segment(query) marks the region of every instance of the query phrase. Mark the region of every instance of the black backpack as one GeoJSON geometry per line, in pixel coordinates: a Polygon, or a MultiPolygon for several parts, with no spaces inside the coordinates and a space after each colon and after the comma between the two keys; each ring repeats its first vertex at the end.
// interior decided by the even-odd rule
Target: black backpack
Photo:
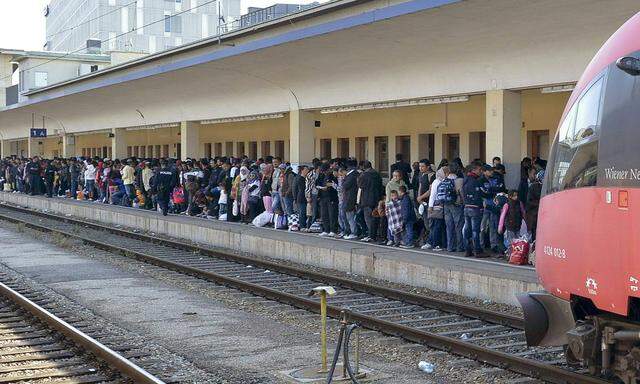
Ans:
{"type": "Polygon", "coordinates": [[[436,204],[440,205],[443,204],[448,204],[456,202],[457,198],[457,193],[455,187],[455,181],[449,178],[445,178],[445,179],[441,181],[437,188],[436,193],[436,204]]]}

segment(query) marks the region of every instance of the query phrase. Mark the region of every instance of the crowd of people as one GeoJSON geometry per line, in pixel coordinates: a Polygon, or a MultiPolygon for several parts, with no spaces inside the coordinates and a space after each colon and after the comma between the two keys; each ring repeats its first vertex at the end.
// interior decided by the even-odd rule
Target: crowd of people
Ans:
{"type": "Polygon", "coordinates": [[[309,164],[293,167],[278,157],[269,156],[259,159],[218,157],[214,159],[187,160],[130,158],[122,160],[91,158],[50,159],[9,157],[0,162],[0,189],[11,192],[75,199],[158,211],[165,215],[171,213],[313,233],[320,236],[356,240],[406,248],[420,247],[437,251],[462,252],[469,257],[499,256],[505,253],[514,239],[525,236],[532,241],[535,236],[537,214],[546,164],[543,159],[522,159],[519,189],[507,190],[504,180],[505,168],[499,157],[495,157],[491,166],[478,159],[465,166],[459,158],[441,161],[436,168],[427,158],[409,165],[399,153],[389,171],[391,177],[384,185],[382,176],[368,160],[344,159],[315,159],[309,164]]]}

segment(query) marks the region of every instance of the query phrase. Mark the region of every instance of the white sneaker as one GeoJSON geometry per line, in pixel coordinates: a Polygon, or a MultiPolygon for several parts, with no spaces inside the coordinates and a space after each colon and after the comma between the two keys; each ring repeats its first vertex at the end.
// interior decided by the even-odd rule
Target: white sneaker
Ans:
{"type": "Polygon", "coordinates": [[[428,250],[432,249],[432,247],[429,243],[426,243],[420,248],[424,250],[428,250]]]}
{"type": "Polygon", "coordinates": [[[436,247],[432,249],[435,251],[442,251],[442,248],[438,246],[437,245],[436,247]]]}
{"type": "Polygon", "coordinates": [[[391,246],[395,243],[391,240],[388,240],[386,243],[387,246],[391,246]]]}
{"type": "Polygon", "coordinates": [[[329,233],[325,232],[323,232],[318,235],[321,237],[325,237],[329,236],[329,233]]]}
{"type": "Polygon", "coordinates": [[[354,234],[351,234],[346,236],[345,235],[344,239],[349,240],[357,239],[358,237],[358,236],[354,234]]]}
{"type": "Polygon", "coordinates": [[[338,238],[340,238],[344,237],[344,233],[343,232],[339,232],[337,235],[338,238]]]}
{"type": "Polygon", "coordinates": [[[337,233],[331,232],[327,235],[330,237],[340,237],[337,235],[335,234],[337,233]]]}
{"type": "Polygon", "coordinates": [[[368,242],[371,241],[371,238],[367,236],[367,237],[362,238],[360,241],[364,242],[368,242]]]}

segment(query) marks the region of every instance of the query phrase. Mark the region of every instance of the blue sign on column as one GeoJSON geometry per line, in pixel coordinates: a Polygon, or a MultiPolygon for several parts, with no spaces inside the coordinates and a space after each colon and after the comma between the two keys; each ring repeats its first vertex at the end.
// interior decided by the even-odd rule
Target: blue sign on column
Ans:
{"type": "Polygon", "coordinates": [[[33,138],[46,138],[47,136],[47,130],[43,128],[44,129],[40,129],[32,128],[30,131],[30,137],[33,138]]]}

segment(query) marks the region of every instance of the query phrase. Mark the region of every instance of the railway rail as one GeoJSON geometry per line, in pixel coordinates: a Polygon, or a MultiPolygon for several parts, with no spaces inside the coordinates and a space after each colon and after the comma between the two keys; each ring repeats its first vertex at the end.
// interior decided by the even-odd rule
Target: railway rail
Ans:
{"type": "Polygon", "coordinates": [[[173,239],[160,238],[86,221],[8,205],[0,205],[0,220],[18,223],[35,230],[55,233],[78,240],[95,247],[254,294],[314,312],[319,312],[320,306],[318,299],[306,296],[310,289],[323,283],[339,287],[338,293],[331,298],[327,311],[330,317],[339,318],[342,310],[348,307],[351,319],[364,327],[469,358],[508,370],[552,383],[569,383],[602,384],[610,382],[587,374],[582,370],[576,370],[566,366],[562,348],[528,348],[525,342],[522,319],[515,316],[424,296],[335,276],[225,252],[173,239]]]}
{"type": "MultiPolygon", "coordinates": [[[[50,312],[18,291],[0,282],[0,383],[14,383],[26,381],[30,382],[91,383],[111,382],[109,383],[130,382],[149,384],[159,384],[163,382],[99,342],[50,312]]],[[[46,297],[39,297],[37,301],[46,301],[46,297]]]]}

